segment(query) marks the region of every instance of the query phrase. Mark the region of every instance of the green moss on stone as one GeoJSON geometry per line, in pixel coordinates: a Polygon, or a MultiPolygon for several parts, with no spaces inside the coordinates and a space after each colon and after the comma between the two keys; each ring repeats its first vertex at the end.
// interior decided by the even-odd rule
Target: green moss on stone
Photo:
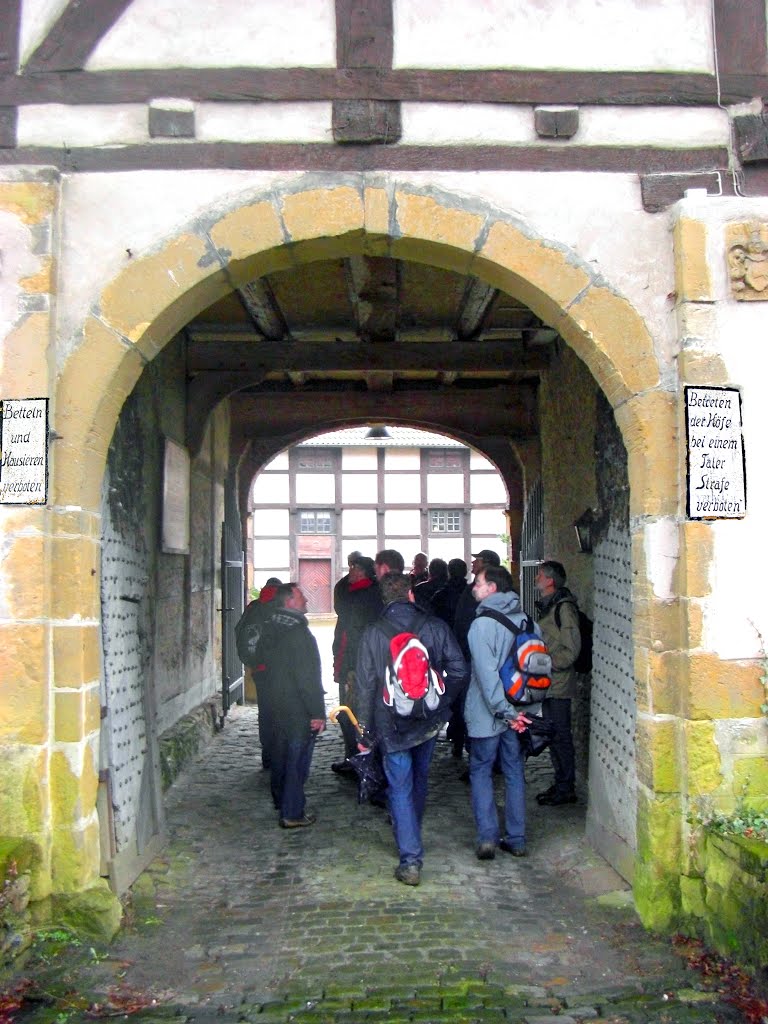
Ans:
{"type": "Polygon", "coordinates": [[[752,809],[758,809],[768,807],[768,758],[763,756],[745,758],[736,762],[733,771],[733,785],[734,793],[743,799],[745,804],[752,809]]]}
{"type": "Polygon", "coordinates": [[[58,894],[51,897],[51,919],[56,925],[68,928],[77,934],[108,942],[114,937],[119,928],[122,915],[122,906],[105,881],[101,880],[93,886],[81,892],[76,893],[58,894]]]}
{"type": "Polygon", "coordinates": [[[691,721],[685,723],[687,750],[687,770],[688,792],[692,795],[709,793],[717,789],[722,783],[722,766],[720,754],[716,741],[714,723],[707,721],[691,721]]]}
{"type": "Polygon", "coordinates": [[[681,904],[684,914],[689,917],[698,918],[704,917],[706,912],[705,896],[706,892],[704,878],[681,876],[680,881],[681,904]]]}

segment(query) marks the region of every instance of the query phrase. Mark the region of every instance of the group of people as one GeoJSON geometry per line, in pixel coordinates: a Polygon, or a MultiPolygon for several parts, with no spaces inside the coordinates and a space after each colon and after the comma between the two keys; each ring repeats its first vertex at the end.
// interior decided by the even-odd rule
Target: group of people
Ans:
{"type": "MultiPolygon", "coordinates": [[[[364,731],[346,732],[346,757],[332,766],[338,773],[348,770],[350,756],[377,747],[387,782],[387,805],[400,858],[394,876],[405,885],[419,885],[424,854],[421,829],[426,801],[429,769],[438,735],[450,718],[449,734],[458,757],[468,748],[471,801],[477,833],[476,857],[493,860],[498,848],[516,857],[526,856],[524,762],[519,737],[529,726],[532,714],[540,714],[555,727],[551,751],[555,782],[537,797],[539,804],[555,806],[576,802],[574,752],[571,730],[571,703],[576,691],[577,674],[574,667],[581,645],[578,608],[560,562],[542,561],[536,576],[538,624],[552,659],[552,684],[542,704],[524,710],[508,702],[498,673],[510,650],[513,636],[496,614],[519,626],[525,617],[511,576],[495,551],[485,549],[472,556],[473,583],[466,583],[467,564],[459,558],[447,563],[418,553],[408,574],[401,553],[387,548],[371,559],[356,551],[348,556],[348,572],[334,588],[334,606],[338,616],[333,645],[334,673],[342,703],[352,708],[364,731]],[[395,633],[415,634],[428,653],[429,663],[443,681],[437,705],[413,717],[401,717],[382,697],[391,663],[390,640],[395,633]],[[505,796],[501,828],[494,798],[494,768],[503,773],[505,796]]],[[[271,771],[271,791],[283,829],[313,825],[315,817],[306,811],[304,792],[316,736],[326,727],[319,653],[306,621],[306,599],[295,582],[275,585],[270,601],[250,614],[258,619],[257,638],[249,655],[256,679],[262,747],[271,771]]]]}

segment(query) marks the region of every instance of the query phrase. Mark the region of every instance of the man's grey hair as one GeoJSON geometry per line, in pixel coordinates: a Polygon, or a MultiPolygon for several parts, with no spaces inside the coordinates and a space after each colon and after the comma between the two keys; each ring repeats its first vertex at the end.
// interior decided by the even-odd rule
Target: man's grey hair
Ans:
{"type": "Polygon", "coordinates": [[[552,560],[546,560],[539,565],[539,570],[546,576],[554,582],[556,588],[559,589],[565,585],[567,578],[566,570],[560,562],[552,560]]]}

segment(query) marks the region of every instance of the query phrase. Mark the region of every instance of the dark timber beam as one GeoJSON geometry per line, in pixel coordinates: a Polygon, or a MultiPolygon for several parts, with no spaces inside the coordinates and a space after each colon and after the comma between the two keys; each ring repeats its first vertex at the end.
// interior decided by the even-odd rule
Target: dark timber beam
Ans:
{"type": "Polygon", "coordinates": [[[286,337],[287,331],[286,323],[271,288],[265,279],[256,279],[238,289],[239,296],[254,325],[261,335],[271,341],[279,341],[286,337]]]}
{"type": "Polygon", "coordinates": [[[345,391],[237,395],[231,399],[231,417],[233,437],[262,440],[271,437],[288,439],[298,432],[317,432],[355,423],[376,422],[403,422],[415,427],[424,426],[435,431],[466,434],[467,423],[472,423],[472,432],[479,437],[488,434],[516,439],[533,437],[536,430],[536,388],[521,384],[457,393],[455,389],[403,390],[393,394],[345,391]]]}
{"type": "Polygon", "coordinates": [[[356,256],[344,261],[345,276],[349,297],[354,310],[359,338],[365,342],[394,341],[397,331],[399,300],[399,264],[392,258],[356,256]]]}
{"type": "Polygon", "coordinates": [[[391,68],[393,55],[393,21],[392,0],[336,0],[336,55],[338,68],[391,68]]]}
{"type": "Polygon", "coordinates": [[[457,328],[457,334],[460,339],[467,339],[476,337],[480,332],[491,305],[498,294],[498,290],[488,285],[476,278],[470,278],[461,301],[458,315],[457,328]]]}
{"type": "Polygon", "coordinates": [[[190,373],[200,375],[204,372],[224,371],[241,381],[240,387],[251,386],[255,379],[275,371],[382,371],[386,372],[423,371],[463,372],[486,371],[532,374],[543,371],[549,363],[546,353],[539,351],[521,352],[519,344],[501,341],[485,342],[416,343],[412,342],[366,343],[358,342],[288,342],[278,345],[255,341],[202,341],[190,340],[187,349],[187,366],[190,373]]]}
{"type": "Polygon", "coordinates": [[[21,16],[21,0],[1,0],[0,5],[0,75],[6,75],[15,76],[18,65],[21,16]]]}
{"type": "MultiPolygon", "coordinates": [[[[764,75],[768,69],[766,10],[765,0],[714,0],[714,13],[717,62],[721,76],[729,76],[733,74],[747,74],[764,75]]],[[[765,96],[765,90],[755,94],[765,96]]]]}
{"type": "Polygon", "coordinates": [[[108,32],[133,0],[70,0],[58,19],[26,63],[25,72],[77,71],[83,69],[87,60],[103,36],[108,32]]]}
{"type": "Polygon", "coordinates": [[[368,170],[419,171],[595,171],[638,174],[659,173],[703,172],[728,168],[728,159],[726,147],[665,149],[648,146],[529,146],[480,145],[474,146],[345,145],[276,143],[202,143],[185,142],[98,148],[26,147],[8,150],[3,155],[5,163],[50,165],[69,173],[172,169],[177,170],[210,169],[283,170],[341,172],[360,172],[368,170]]]}
{"type": "MultiPolygon", "coordinates": [[[[0,77],[0,106],[52,102],[68,104],[146,102],[158,96],[171,96],[198,101],[224,101],[237,102],[377,99],[422,102],[619,105],[708,106],[717,103],[717,83],[713,73],[518,71],[514,70],[441,70],[349,68],[333,69],[292,68],[288,69],[246,68],[209,69],[182,68],[165,70],[87,71],[11,74],[0,77]]],[[[729,104],[743,102],[768,92],[768,74],[746,74],[739,70],[721,75],[721,102],[729,104]]]]}

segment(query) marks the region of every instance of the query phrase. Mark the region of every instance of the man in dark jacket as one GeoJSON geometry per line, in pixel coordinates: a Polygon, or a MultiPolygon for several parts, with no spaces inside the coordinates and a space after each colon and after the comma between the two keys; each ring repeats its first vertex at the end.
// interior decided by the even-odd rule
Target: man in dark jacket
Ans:
{"type": "Polygon", "coordinates": [[[576,598],[566,586],[566,571],[561,563],[550,560],[540,563],[535,579],[535,584],[539,597],[536,603],[538,623],[552,659],[552,682],[543,705],[543,717],[554,724],[556,731],[550,745],[550,754],[555,776],[553,785],[536,796],[539,805],[560,806],[575,803],[577,799],[575,788],[575,755],[572,734],[571,700],[576,696],[577,674],[574,664],[581,650],[581,636],[576,598]]]}
{"type": "Polygon", "coordinates": [[[261,749],[262,768],[267,771],[270,767],[270,755],[269,746],[272,730],[268,717],[268,706],[261,700],[262,678],[265,666],[254,657],[263,625],[273,610],[271,603],[282,581],[276,577],[270,577],[261,589],[257,598],[249,603],[235,627],[236,644],[239,656],[246,669],[246,696],[248,700],[248,682],[252,684],[258,711],[258,731],[261,749]]]}
{"type": "Polygon", "coordinates": [[[365,627],[380,615],[383,607],[375,575],[373,559],[358,554],[350,563],[346,593],[340,596],[337,608],[337,618],[332,648],[333,652],[334,680],[339,684],[339,704],[352,704],[354,700],[353,686],[359,641],[365,627]]]}
{"type": "Polygon", "coordinates": [[[445,621],[449,626],[453,627],[456,609],[461,596],[467,588],[468,584],[466,578],[468,570],[466,562],[460,558],[453,558],[448,563],[448,578],[444,586],[435,593],[432,598],[433,613],[445,621]]]}
{"type": "Polygon", "coordinates": [[[262,698],[267,704],[273,729],[271,744],[271,787],[274,804],[280,813],[279,823],[282,828],[297,828],[314,824],[315,816],[305,813],[304,786],[308,776],[316,737],[325,727],[325,711],[320,658],[316,640],[309,629],[305,614],[307,605],[305,597],[296,583],[287,583],[278,587],[273,602],[274,611],[264,624],[257,649],[258,655],[265,666],[262,698]]]}
{"type": "Polygon", "coordinates": [[[382,750],[384,770],[388,781],[388,803],[399,853],[399,864],[394,874],[398,881],[412,886],[419,885],[423,855],[421,825],[426,801],[429,767],[439,731],[450,714],[450,702],[466,681],[467,667],[458,645],[449,628],[439,619],[426,615],[414,605],[410,578],[400,573],[389,573],[379,580],[385,610],[381,618],[401,631],[417,634],[429,653],[431,666],[445,679],[445,693],[436,709],[422,717],[402,717],[384,703],[382,695],[389,663],[390,635],[375,622],[366,628],[359,646],[356,676],[358,715],[382,750]]]}

